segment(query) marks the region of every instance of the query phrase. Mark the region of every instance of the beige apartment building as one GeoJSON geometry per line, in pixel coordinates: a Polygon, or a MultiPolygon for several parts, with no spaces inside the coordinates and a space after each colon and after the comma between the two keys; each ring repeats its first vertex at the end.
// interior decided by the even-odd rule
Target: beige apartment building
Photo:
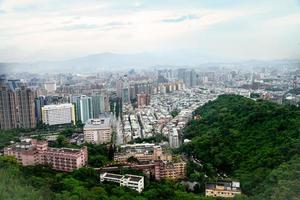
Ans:
{"type": "Polygon", "coordinates": [[[110,143],[112,138],[112,130],[111,125],[110,118],[101,118],[99,119],[90,119],[85,123],[84,128],[84,141],[88,143],[99,144],[103,144],[110,143]]]}
{"type": "Polygon", "coordinates": [[[232,198],[236,196],[241,194],[240,183],[241,182],[233,181],[221,181],[214,183],[206,184],[205,189],[205,194],[206,196],[217,197],[228,198],[232,198]]]}
{"type": "Polygon", "coordinates": [[[170,179],[174,180],[181,179],[185,178],[186,174],[186,162],[182,161],[178,162],[164,161],[159,161],[155,163],[155,179],[157,180],[166,179],[170,179]]]}

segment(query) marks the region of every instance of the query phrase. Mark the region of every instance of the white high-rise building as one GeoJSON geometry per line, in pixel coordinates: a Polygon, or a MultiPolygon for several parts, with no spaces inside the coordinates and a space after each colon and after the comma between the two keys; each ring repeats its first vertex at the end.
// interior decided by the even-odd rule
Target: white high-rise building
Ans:
{"type": "Polygon", "coordinates": [[[74,107],[72,104],[68,103],[67,104],[49,105],[43,106],[42,109],[42,119],[43,123],[50,125],[67,124],[71,123],[75,124],[75,112],[74,107]]]}
{"type": "Polygon", "coordinates": [[[111,142],[112,136],[112,131],[110,118],[102,118],[98,119],[90,119],[85,123],[84,128],[84,141],[90,143],[99,144],[103,144],[111,142]]]}
{"type": "Polygon", "coordinates": [[[178,132],[176,128],[173,128],[171,132],[169,134],[169,144],[171,148],[178,148],[179,146],[179,136],[178,132]]]}
{"type": "Polygon", "coordinates": [[[56,82],[52,81],[54,82],[45,82],[44,84],[44,88],[47,92],[52,93],[50,92],[55,92],[56,90],[56,82]]]}

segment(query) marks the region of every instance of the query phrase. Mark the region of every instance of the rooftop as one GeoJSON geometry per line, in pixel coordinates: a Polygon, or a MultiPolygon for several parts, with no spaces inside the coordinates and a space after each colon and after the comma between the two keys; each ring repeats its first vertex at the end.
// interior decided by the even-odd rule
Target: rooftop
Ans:
{"type": "Polygon", "coordinates": [[[100,128],[98,129],[105,128],[109,128],[110,126],[110,118],[102,118],[98,119],[89,119],[86,123],[84,127],[84,129],[93,128],[100,128]]]}
{"type": "Polygon", "coordinates": [[[72,107],[72,104],[68,103],[63,104],[51,105],[46,105],[42,108],[46,110],[52,109],[55,109],[68,108],[72,107]]]}

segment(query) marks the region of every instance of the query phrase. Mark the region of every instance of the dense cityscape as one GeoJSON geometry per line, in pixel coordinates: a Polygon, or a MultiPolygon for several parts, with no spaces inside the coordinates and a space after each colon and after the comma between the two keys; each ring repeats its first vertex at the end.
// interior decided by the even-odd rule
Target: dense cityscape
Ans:
{"type": "Polygon", "coordinates": [[[191,192],[195,191],[197,187],[203,188],[199,195],[227,198],[242,194],[239,179],[222,174],[218,174],[217,179],[206,179],[204,183],[190,180],[189,164],[193,162],[200,166],[204,165],[200,158],[185,153],[180,147],[192,142],[185,134],[186,128],[191,120],[201,120],[202,115],[195,112],[198,108],[214,100],[223,95],[237,95],[257,101],[264,100],[281,104],[298,106],[300,100],[298,90],[300,72],[297,63],[289,63],[285,62],[281,68],[273,67],[255,67],[255,71],[236,69],[231,66],[216,66],[215,70],[208,69],[204,71],[190,68],[164,69],[145,71],[131,69],[126,72],[122,71],[114,73],[107,72],[95,75],[81,74],[17,74],[6,74],[1,76],[0,123],[2,130],[19,130],[18,136],[10,138],[2,144],[2,156],[14,156],[17,162],[24,166],[48,166],[56,171],[69,172],[83,168],[91,168],[99,175],[99,182],[112,182],[133,189],[140,193],[144,190],[146,179],[158,181],[165,180],[172,180],[188,187],[191,192]],[[90,158],[89,151],[98,145],[107,150],[109,158],[104,158],[100,151],[90,158]],[[129,169],[133,170],[133,174],[122,174],[129,169]]]}
{"type": "Polygon", "coordinates": [[[0,0],[0,200],[230,200],[300,200],[300,0],[220,0],[216,1],[208,0],[84,0],[0,0]]]}

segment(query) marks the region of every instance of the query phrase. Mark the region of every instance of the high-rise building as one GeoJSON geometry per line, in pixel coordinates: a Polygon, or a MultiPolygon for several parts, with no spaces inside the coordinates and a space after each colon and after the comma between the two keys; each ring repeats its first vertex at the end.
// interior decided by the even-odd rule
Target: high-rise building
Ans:
{"type": "Polygon", "coordinates": [[[16,99],[14,90],[10,88],[3,82],[1,82],[0,85],[0,128],[2,129],[6,129],[17,128],[17,124],[16,99]]]}
{"type": "Polygon", "coordinates": [[[21,85],[21,83],[19,79],[11,79],[7,80],[7,84],[10,85],[8,86],[14,90],[20,87],[21,85]]]}
{"type": "Polygon", "coordinates": [[[125,103],[129,103],[130,101],[130,87],[128,79],[128,78],[125,74],[125,76],[118,79],[116,83],[117,95],[120,98],[122,98],[122,101],[125,103]]]}
{"type": "Polygon", "coordinates": [[[147,106],[150,104],[150,95],[148,94],[141,93],[143,94],[137,94],[137,101],[138,107],[147,106]]]}
{"type": "Polygon", "coordinates": [[[93,118],[99,118],[100,114],[105,112],[105,97],[103,93],[97,93],[91,96],[92,100],[93,114],[93,118]]]}
{"type": "Polygon", "coordinates": [[[50,125],[69,124],[73,123],[74,125],[75,123],[75,114],[74,105],[69,103],[69,104],[49,105],[42,107],[42,117],[43,123],[50,125]]]}
{"type": "Polygon", "coordinates": [[[101,90],[101,92],[98,92],[94,94],[90,97],[92,97],[93,117],[94,118],[100,118],[98,117],[102,114],[110,111],[109,97],[106,90],[101,90]]]}
{"type": "Polygon", "coordinates": [[[180,80],[182,80],[187,87],[193,87],[197,85],[197,73],[192,69],[193,70],[185,69],[178,69],[177,79],[180,80]]]}
{"type": "Polygon", "coordinates": [[[51,93],[55,92],[57,88],[56,87],[56,82],[52,81],[53,82],[45,82],[44,85],[44,89],[48,92],[46,93],[51,93]]]}
{"type": "Polygon", "coordinates": [[[169,144],[171,148],[178,148],[180,143],[179,142],[179,136],[178,132],[176,128],[173,128],[171,132],[169,134],[169,144]]]}
{"type": "Polygon", "coordinates": [[[16,94],[17,110],[18,126],[21,128],[34,128],[36,125],[35,106],[35,105],[34,101],[36,96],[36,92],[29,88],[28,88],[24,85],[20,86],[22,87],[16,89],[16,94]]]}
{"type": "Polygon", "coordinates": [[[76,97],[77,98],[73,99],[73,103],[74,101],[76,105],[76,114],[77,120],[83,122],[81,123],[85,123],[88,120],[92,118],[93,118],[93,111],[92,98],[85,95],[80,95],[82,96],[76,97]]]}
{"type": "Polygon", "coordinates": [[[37,122],[41,122],[42,120],[42,108],[45,104],[45,96],[40,96],[36,98],[35,99],[35,110],[36,120],[37,122]]]}
{"type": "Polygon", "coordinates": [[[22,128],[33,128],[36,126],[35,107],[34,100],[36,96],[36,92],[25,85],[20,83],[18,80],[11,80],[9,81],[1,80],[0,87],[0,125],[1,129],[22,128]]]}

